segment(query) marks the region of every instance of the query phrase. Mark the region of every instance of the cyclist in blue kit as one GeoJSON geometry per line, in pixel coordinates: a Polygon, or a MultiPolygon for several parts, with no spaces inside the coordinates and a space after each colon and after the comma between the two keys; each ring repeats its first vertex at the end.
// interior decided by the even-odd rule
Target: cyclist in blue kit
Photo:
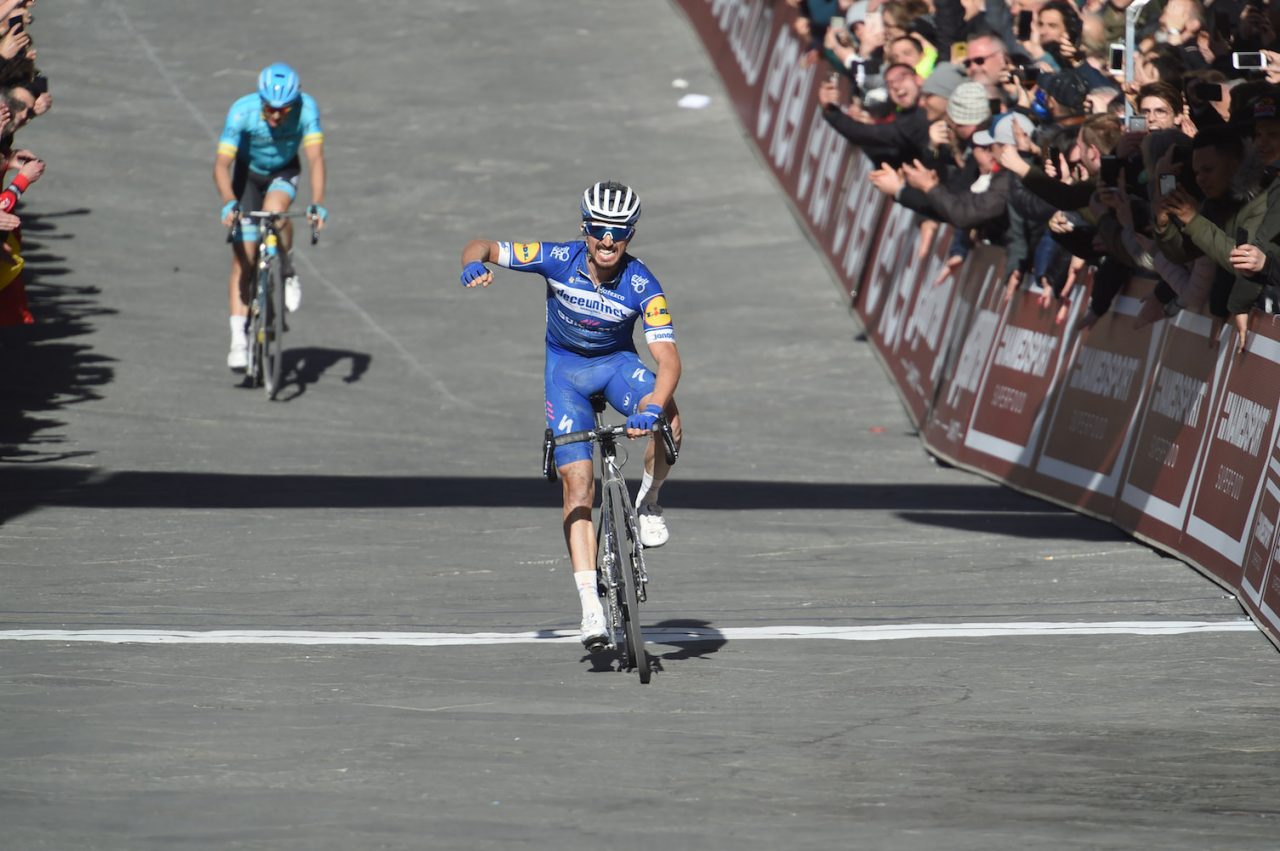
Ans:
{"type": "MultiPolygon", "coordinates": [[[[326,177],[319,109],[313,97],[301,91],[297,73],[287,65],[278,62],[263,69],[259,75],[257,92],[241,97],[231,105],[219,142],[212,176],[223,204],[221,214],[224,225],[231,226],[240,211],[286,212],[295,198],[301,169],[298,153],[300,149],[306,153],[312,202],[306,213],[316,230],[323,228],[329,214],[323,205],[326,177]]],[[[252,295],[248,288],[256,258],[250,254],[258,239],[257,223],[247,220],[241,224],[241,241],[234,245],[229,290],[231,345],[226,364],[233,370],[243,370],[247,364],[246,316],[252,295]]],[[[300,305],[301,290],[288,253],[292,244],[292,223],[286,219],[281,226],[286,309],[296,311],[300,305]]]]}
{"type": "MultiPolygon", "coordinates": [[[[612,406],[627,417],[628,437],[649,436],[644,475],[637,497],[641,543],[647,547],[662,546],[670,536],[657,498],[669,468],[652,432],[660,414],[667,414],[677,445],[681,439],[680,416],[673,396],[682,371],[672,320],[661,285],[647,266],[626,252],[642,210],[635,191],[617,182],[601,182],[585,190],[581,201],[582,241],[520,243],[473,240],[463,249],[461,282],[465,287],[488,286],[494,276],[484,263],[491,262],[508,269],[539,274],[546,280],[546,363],[544,376],[547,424],[557,435],[593,427],[593,413],[588,397],[602,391],[612,406]],[[649,352],[657,365],[656,375],[639,357],[632,336],[637,319],[641,320],[649,352]]],[[[583,613],[581,636],[586,647],[600,646],[606,631],[604,612],[597,592],[596,537],[591,518],[595,484],[590,443],[575,443],[555,449],[555,462],[563,487],[563,525],[583,613]]]]}

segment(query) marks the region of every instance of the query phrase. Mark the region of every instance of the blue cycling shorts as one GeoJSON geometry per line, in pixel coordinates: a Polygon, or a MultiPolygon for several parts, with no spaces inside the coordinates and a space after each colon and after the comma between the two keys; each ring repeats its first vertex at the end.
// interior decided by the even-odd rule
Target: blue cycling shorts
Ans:
{"type": "MultiPolygon", "coordinates": [[[[602,356],[587,357],[548,347],[544,377],[547,425],[556,435],[594,428],[594,416],[589,397],[594,393],[603,392],[610,405],[626,417],[637,412],[640,400],[654,390],[655,375],[641,360],[635,352],[624,351],[602,356]]],[[[557,467],[580,460],[591,460],[592,443],[581,442],[555,448],[557,467]]]]}

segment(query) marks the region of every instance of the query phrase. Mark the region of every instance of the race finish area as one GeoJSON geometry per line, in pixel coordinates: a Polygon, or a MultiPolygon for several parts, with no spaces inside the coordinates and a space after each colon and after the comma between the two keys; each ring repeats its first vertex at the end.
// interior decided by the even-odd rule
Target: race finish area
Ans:
{"type": "MultiPolygon", "coordinates": [[[[664,2],[384,3],[365,9],[332,0],[216,3],[75,0],[37,5],[34,32],[55,105],[20,137],[50,165],[19,208],[30,243],[32,331],[3,341],[0,500],[1,817],[6,847],[128,849],[786,849],[1274,848],[1276,652],[1217,586],[1108,527],[930,461],[826,270],[742,136],[710,63],[678,10],[664,2]],[[662,496],[672,539],[645,553],[651,583],[642,614],[655,674],[645,687],[577,643],[578,605],[561,529],[559,488],[539,479],[545,292],[541,279],[497,269],[487,290],[459,287],[459,253],[468,239],[573,240],[583,188],[612,177],[638,188],[645,206],[631,250],[662,280],[685,366],[678,395],[687,439],[662,496]],[[228,253],[210,174],[221,119],[265,63],[291,62],[323,113],[330,217],[320,244],[297,252],[304,302],[290,322],[277,401],[243,388],[225,366],[228,253]],[[677,106],[688,93],[710,98],[700,110],[677,106]]],[[[635,486],[642,444],[629,444],[625,473],[635,486]]],[[[294,211],[308,203],[305,172],[294,211]]]]}

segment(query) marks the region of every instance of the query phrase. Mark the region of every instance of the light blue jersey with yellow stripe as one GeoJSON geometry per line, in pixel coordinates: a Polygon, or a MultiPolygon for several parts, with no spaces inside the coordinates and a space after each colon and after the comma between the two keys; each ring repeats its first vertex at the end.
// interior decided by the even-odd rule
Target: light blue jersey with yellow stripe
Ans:
{"type": "Polygon", "coordinates": [[[302,93],[300,107],[296,105],[276,129],[270,128],[262,114],[262,99],[254,92],[239,99],[231,105],[218,145],[218,153],[237,158],[247,157],[249,168],[260,174],[271,174],[291,162],[297,155],[299,148],[322,143],[323,137],[318,106],[310,95],[302,93]]]}

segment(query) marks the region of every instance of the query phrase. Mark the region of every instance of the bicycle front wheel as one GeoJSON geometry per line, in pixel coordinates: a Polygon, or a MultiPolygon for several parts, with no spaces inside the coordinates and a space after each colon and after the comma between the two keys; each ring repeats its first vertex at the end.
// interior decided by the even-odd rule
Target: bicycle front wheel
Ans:
{"type": "Polygon", "coordinates": [[[640,621],[638,564],[637,563],[639,544],[636,539],[634,513],[625,491],[625,484],[621,482],[611,482],[606,485],[606,498],[610,501],[612,522],[620,556],[618,567],[623,579],[622,619],[625,639],[625,649],[631,666],[635,668],[642,684],[647,684],[652,676],[640,621]]]}
{"type": "MultiPolygon", "coordinates": [[[[265,302],[261,295],[260,286],[250,307],[250,316],[248,330],[248,362],[246,370],[246,384],[250,387],[256,387],[261,385],[263,380],[263,357],[264,353],[263,344],[266,332],[266,323],[265,302]]],[[[259,275],[266,275],[264,271],[259,275]]]]}
{"type": "Polygon", "coordinates": [[[268,399],[274,400],[280,388],[282,375],[282,359],[284,328],[284,288],[279,264],[272,264],[269,270],[267,285],[268,318],[263,345],[263,368],[265,388],[268,399]]]}

